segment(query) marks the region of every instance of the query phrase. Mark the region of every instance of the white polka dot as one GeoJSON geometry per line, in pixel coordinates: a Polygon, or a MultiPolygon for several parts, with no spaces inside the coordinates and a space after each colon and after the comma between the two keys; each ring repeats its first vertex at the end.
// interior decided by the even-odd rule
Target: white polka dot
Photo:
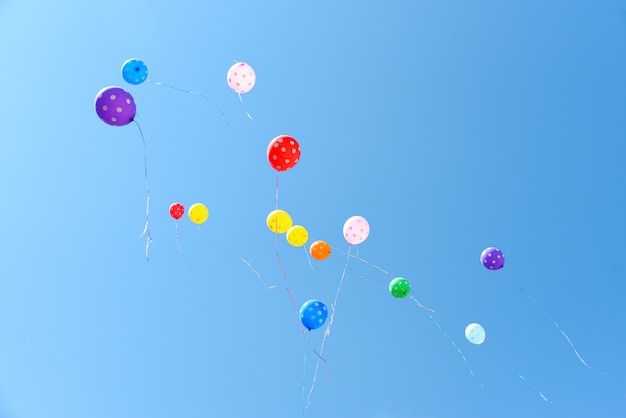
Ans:
{"type": "MultiPolygon", "coordinates": [[[[127,98],[126,101],[127,104],[130,104],[131,102],[131,100],[127,98]]],[[[139,81],[137,78],[136,81],[139,81]]]]}
{"type": "Polygon", "coordinates": [[[123,107],[117,107],[116,110],[118,113],[121,113],[123,109],[121,108],[123,107]]]}
{"type": "Polygon", "coordinates": [[[112,95],[114,94],[110,95],[110,100],[116,100],[116,95],[112,95]]]}
{"type": "Polygon", "coordinates": [[[113,122],[117,122],[117,118],[113,117],[111,117],[111,121],[113,122]]]}
{"type": "Polygon", "coordinates": [[[281,150],[281,152],[284,152],[282,153],[286,152],[286,148],[284,147],[282,147],[281,150]]]}
{"type": "Polygon", "coordinates": [[[107,105],[103,105],[102,108],[103,111],[107,111],[108,110],[108,106],[107,105]]]}

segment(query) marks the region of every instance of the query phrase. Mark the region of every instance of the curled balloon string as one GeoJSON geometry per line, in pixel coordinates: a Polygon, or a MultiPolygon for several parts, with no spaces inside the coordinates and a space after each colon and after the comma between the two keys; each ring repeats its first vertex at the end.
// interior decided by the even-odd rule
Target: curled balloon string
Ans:
{"type": "MultiPolygon", "coordinates": [[[[332,309],[329,321],[323,336],[322,341],[320,347],[319,354],[316,352],[318,359],[316,363],[312,384],[309,391],[307,399],[306,410],[310,405],[311,397],[314,389],[317,377],[320,362],[323,358],[322,356],[325,344],[327,338],[330,334],[332,325],[334,321],[335,313],[336,309],[336,305],[342,286],[347,271],[349,266],[350,254],[353,245],[350,245],[347,252],[346,262],[343,270],[335,296],[334,302],[331,305],[332,309]]],[[[358,254],[358,248],[357,251],[358,254]]]]}
{"type": "MultiPolygon", "coordinates": [[[[490,353],[490,357],[491,356],[501,363],[507,370],[518,377],[523,381],[533,388],[542,399],[548,403],[552,404],[553,402],[546,397],[534,384],[529,381],[522,375],[514,371],[509,367],[496,355],[492,353],[490,353]]],[[[479,345],[479,350],[483,351],[483,345],[479,345]]]]}
{"type": "Polygon", "coordinates": [[[220,247],[216,245],[213,241],[208,238],[199,225],[198,224],[198,229],[203,237],[213,248],[241,261],[243,263],[256,275],[258,279],[268,290],[276,287],[276,285],[268,286],[266,282],[262,279],[260,273],[254,268],[250,262],[243,258],[220,247]]]}
{"type": "Polygon", "coordinates": [[[312,264],[311,259],[307,250],[305,246],[303,246],[306,257],[307,257],[308,263],[312,271],[325,295],[330,307],[331,307],[331,311],[334,310],[331,297],[315,271],[315,270],[312,264]]]}
{"type": "Polygon", "coordinates": [[[210,283],[204,277],[204,276],[197,271],[188,260],[183,252],[179,242],[178,227],[178,221],[176,221],[175,224],[175,239],[177,246],[177,247],[182,258],[194,273],[201,279],[210,287],[210,283]]]}
{"type": "MultiPolygon", "coordinates": [[[[588,368],[593,371],[601,375],[605,375],[605,372],[596,369],[592,367],[585,361],[576,348],[570,338],[567,334],[560,326],[557,321],[553,318],[551,314],[546,311],[535,299],[535,298],[526,291],[522,286],[518,285],[518,288],[525,294],[528,299],[540,308],[543,312],[550,320],[557,329],[563,336],[581,363],[588,368]]],[[[506,272],[510,279],[513,279],[509,271],[506,272]]]]}
{"type": "Polygon", "coordinates": [[[145,186],[147,194],[146,207],[146,222],[142,234],[139,236],[146,241],[146,249],[145,247],[146,260],[149,261],[149,246],[152,241],[152,238],[150,233],[149,214],[150,196],[150,192],[148,182],[147,157],[147,148],[145,139],[141,128],[137,121],[133,120],[138,128],[140,135],[142,139],[144,151],[144,170],[145,186]]]}
{"type": "Polygon", "coordinates": [[[191,90],[187,90],[183,89],[160,82],[153,81],[149,79],[147,81],[153,84],[160,86],[165,87],[181,92],[197,96],[204,99],[209,101],[217,108],[220,113],[222,118],[230,130],[232,130],[231,126],[226,117],[223,111],[219,105],[215,101],[209,97],[205,95],[191,90]]]}

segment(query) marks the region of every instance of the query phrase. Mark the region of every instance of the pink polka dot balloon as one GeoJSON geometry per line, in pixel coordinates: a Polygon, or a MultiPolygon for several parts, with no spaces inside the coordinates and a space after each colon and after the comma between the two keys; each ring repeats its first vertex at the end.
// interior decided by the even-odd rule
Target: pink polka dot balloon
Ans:
{"type": "Polygon", "coordinates": [[[346,221],[344,225],[343,230],[344,236],[347,242],[351,245],[356,245],[364,242],[367,238],[370,232],[370,228],[369,224],[366,219],[361,216],[353,216],[346,221]]]}
{"type": "Polygon", "coordinates": [[[99,91],[95,99],[94,105],[97,114],[103,122],[113,126],[123,126],[129,124],[134,120],[136,113],[136,105],[133,98],[130,93],[120,87],[110,86],[99,91]]]}
{"type": "Polygon", "coordinates": [[[237,93],[241,94],[249,92],[254,87],[256,80],[256,75],[254,69],[248,64],[243,62],[239,62],[231,66],[227,74],[227,81],[230,88],[237,93]]]}
{"type": "Polygon", "coordinates": [[[501,269],[504,265],[505,260],[503,254],[500,250],[495,247],[488,247],[481,253],[480,260],[484,267],[490,270],[496,270],[501,269]]]}

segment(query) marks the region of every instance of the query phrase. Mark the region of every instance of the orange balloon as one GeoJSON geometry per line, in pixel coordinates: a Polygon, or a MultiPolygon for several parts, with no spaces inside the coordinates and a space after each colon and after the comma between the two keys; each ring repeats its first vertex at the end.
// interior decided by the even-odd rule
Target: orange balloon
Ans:
{"type": "Polygon", "coordinates": [[[310,249],[310,253],[313,258],[321,261],[326,259],[330,256],[331,252],[330,246],[324,241],[319,240],[311,244],[310,249]]]}

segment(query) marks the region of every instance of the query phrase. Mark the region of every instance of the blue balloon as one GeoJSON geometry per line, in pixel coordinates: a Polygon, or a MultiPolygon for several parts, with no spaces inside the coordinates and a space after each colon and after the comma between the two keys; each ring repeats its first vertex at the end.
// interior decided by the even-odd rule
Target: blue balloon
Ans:
{"type": "Polygon", "coordinates": [[[124,80],[130,84],[137,85],[142,83],[146,80],[148,75],[148,71],[147,67],[143,61],[136,59],[130,59],[125,61],[123,65],[121,70],[124,80]]]}
{"type": "Polygon", "coordinates": [[[316,329],[324,325],[326,321],[328,314],[327,308],[324,303],[318,300],[309,300],[303,304],[300,310],[300,315],[302,324],[308,329],[311,330],[316,329]]]}

